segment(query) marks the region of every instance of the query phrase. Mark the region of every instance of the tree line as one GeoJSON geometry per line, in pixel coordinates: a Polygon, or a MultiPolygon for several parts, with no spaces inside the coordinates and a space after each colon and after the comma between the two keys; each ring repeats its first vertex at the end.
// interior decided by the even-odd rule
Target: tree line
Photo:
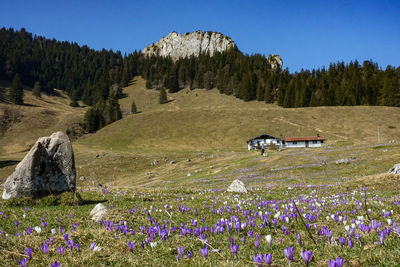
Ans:
{"type": "Polygon", "coordinates": [[[127,85],[134,76],[141,75],[146,79],[146,87],[161,90],[162,96],[160,103],[165,103],[164,90],[173,93],[185,88],[203,88],[207,90],[217,88],[220,93],[234,96],[246,101],[254,100],[277,104],[286,108],[295,107],[349,105],[375,105],[400,106],[400,68],[389,66],[383,70],[375,62],[365,61],[361,64],[357,61],[348,63],[340,62],[330,64],[328,69],[323,68],[290,73],[288,69],[272,68],[266,56],[258,54],[246,55],[235,48],[214,55],[202,54],[198,57],[193,56],[180,59],[175,62],[168,58],[154,56],[146,57],[138,51],[123,56],[120,51],[106,50],[97,51],[74,43],[33,35],[23,29],[19,30],[0,28],[0,79],[12,82],[8,96],[9,100],[17,104],[23,103],[23,95],[22,84],[33,87],[35,95],[39,98],[41,93],[54,94],[54,88],[63,90],[71,97],[71,106],[77,106],[79,100],[93,108],[85,115],[87,131],[94,131],[120,117],[114,109],[119,109],[117,98],[121,95],[121,88],[127,85]],[[88,120],[100,120],[95,123],[88,120]]]}

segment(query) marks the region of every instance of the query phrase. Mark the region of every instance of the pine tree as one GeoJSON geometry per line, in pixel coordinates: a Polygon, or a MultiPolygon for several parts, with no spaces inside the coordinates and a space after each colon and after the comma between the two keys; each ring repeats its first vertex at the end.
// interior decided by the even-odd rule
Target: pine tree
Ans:
{"type": "Polygon", "coordinates": [[[40,98],[41,98],[41,89],[39,81],[37,81],[34,86],[32,93],[35,97],[40,98]]]}
{"type": "Polygon", "coordinates": [[[161,87],[159,94],[159,103],[162,104],[167,103],[168,99],[167,100],[167,95],[166,91],[164,87],[161,87]]]}
{"type": "Polygon", "coordinates": [[[23,98],[24,94],[23,90],[23,86],[21,82],[21,80],[18,74],[16,74],[13,79],[13,81],[11,87],[9,91],[9,99],[12,103],[20,105],[24,104],[23,103],[23,98]]]}
{"type": "Polygon", "coordinates": [[[133,114],[137,113],[137,108],[134,101],[132,101],[131,110],[131,114],[133,114]]]}
{"type": "Polygon", "coordinates": [[[72,93],[70,99],[70,106],[73,107],[77,107],[79,106],[78,101],[77,91],[74,89],[73,88],[72,93]]]}

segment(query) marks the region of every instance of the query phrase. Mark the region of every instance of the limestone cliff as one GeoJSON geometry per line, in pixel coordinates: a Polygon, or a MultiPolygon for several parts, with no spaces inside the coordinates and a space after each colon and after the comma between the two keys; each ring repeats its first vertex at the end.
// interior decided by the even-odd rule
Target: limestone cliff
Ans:
{"type": "Polygon", "coordinates": [[[236,46],[234,42],[228,37],[220,33],[214,32],[206,32],[196,31],[182,35],[176,32],[172,32],[167,36],[161,39],[160,41],[145,48],[142,53],[148,56],[152,55],[156,55],[164,57],[170,56],[175,61],[180,58],[188,57],[192,55],[198,57],[202,53],[208,53],[212,56],[216,52],[221,52],[231,48],[235,48],[236,46]]]}

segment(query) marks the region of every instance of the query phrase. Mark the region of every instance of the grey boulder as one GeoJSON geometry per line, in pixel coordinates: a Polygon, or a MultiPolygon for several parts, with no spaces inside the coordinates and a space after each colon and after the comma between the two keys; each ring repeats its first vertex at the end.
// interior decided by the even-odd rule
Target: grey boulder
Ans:
{"type": "Polygon", "coordinates": [[[227,191],[229,192],[242,193],[246,193],[248,192],[243,182],[237,179],[235,180],[234,180],[228,188],[227,191]]]}
{"type": "Polygon", "coordinates": [[[103,204],[99,203],[92,209],[92,211],[90,213],[91,219],[97,222],[101,220],[103,217],[108,211],[108,210],[103,204]]]}
{"type": "Polygon", "coordinates": [[[400,174],[400,162],[399,164],[395,164],[388,172],[390,174],[400,174]]]}
{"type": "Polygon", "coordinates": [[[7,179],[4,185],[3,199],[8,199],[20,197],[40,197],[52,194],[58,194],[67,191],[75,191],[76,185],[76,172],[74,160],[74,156],[71,143],[67,135],[62,132],[55,132],[49,137],[40,137],[22,161],[17,165],[15,170],[7,179]]]}

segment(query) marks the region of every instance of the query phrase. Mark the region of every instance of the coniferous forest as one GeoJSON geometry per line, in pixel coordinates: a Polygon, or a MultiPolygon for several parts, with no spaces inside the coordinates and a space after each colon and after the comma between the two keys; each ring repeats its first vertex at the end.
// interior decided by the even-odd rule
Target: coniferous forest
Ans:
{"type": "Polygon", "coordinates": [[[348,105],[375,105],[400,106],[400,67],[389,66],[382,70],[377,63],[371,61],[343,63],[343,62],[331,63],[328,68],[290,73],[288,69],[273,69],[264,55],[246,55],[236,49],[214,54],[212,57],[205,53],[197,57],[184,58],[174,62],[169,58],[155,57],[146,57],[137,51],[123,56],[119,51],[105,50],[98,51],[77,44],[33,35],[22,29],[18,31],[2,28],[0,32],[0,78],[14,83],[9,94],[13,103],[22,104],[23,98],[20,94],[19,82],[33,88],[35,84],[40,84],[41,93],[53,94],[55,88],[65,91],[71,97],[71,105],[76,105],[78,99],[93,107],[85,116],[87,130],[92,132],[121,117],[119,110],[115,88],[125,87],[134,76],[141,75],[147,80],[145,87],[158,89],[166,88],[170,94],[176,92],[185,87],[210,89],[215,88],[224,94],[232,95],[246,101],[254,100],[277,104],[286,108],[298,107],[348,105]],[[13,92],[15,86],[19,92],[13,92]],[[87,120],[99,120],[96,123],[87,120]]]}

